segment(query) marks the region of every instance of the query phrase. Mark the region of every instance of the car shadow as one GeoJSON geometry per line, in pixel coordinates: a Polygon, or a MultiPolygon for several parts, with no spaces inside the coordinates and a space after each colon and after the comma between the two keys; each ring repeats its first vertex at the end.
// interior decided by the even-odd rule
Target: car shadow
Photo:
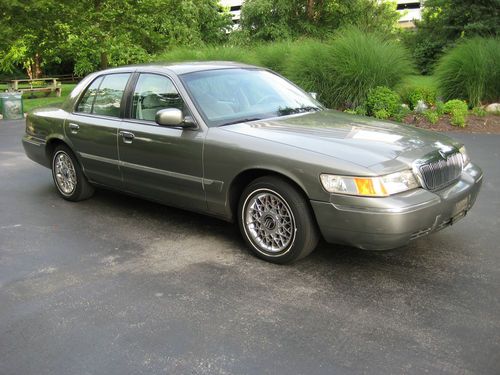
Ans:
{"type": "MultiPolygon", "coordinates": [[[[229,242],[235,252],[249,253],[236,224],[227,222],[213,217],[160,204],[114,191],[99,189],[94,196],[86,204],[96,206],[109,212],[113,210],[122,214],[125,209],[127,215],[136,220],[138,228],[145,219],[155,227],[155,223],[168,230],[168,225],[175,225],[175,230],[187,233],[194,230],[200,238],[213,237],[229,242]]],[[[433,250],[425,246],[425,242],[416,241],[405,247],[388,251],[368,251],[342,245],[331,244],[321,240],[316,250],[307,257],[293,264],[284,267],[291,267],[306,268],[319,265],[338,268],[342,267],[346,268],[355,267],[382,268],[413,265],[418,267],[418,259],[427,258],[433,250]]],[[[261,261],[256,258],[257,263],[261,261]]]]}

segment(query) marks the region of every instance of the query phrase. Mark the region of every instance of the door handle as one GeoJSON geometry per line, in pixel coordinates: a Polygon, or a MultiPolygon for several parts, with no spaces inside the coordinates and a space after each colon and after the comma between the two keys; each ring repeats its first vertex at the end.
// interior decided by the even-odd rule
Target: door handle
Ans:
{"type": "Polygon", "coordinates": [[[122,137],[124,142],[127,143],[132,143],[132,141],[135,137],[136,136],[132,133],[127,131],[120,131],[119,133],[122,137]]]}
{"type": "Polygon", "coordinates": [[[71,133],[73,134],[77,134],[79,129],[80,128],[78,124],[73,123],[69,123],[68,126],[70,130],[71,133]]]}

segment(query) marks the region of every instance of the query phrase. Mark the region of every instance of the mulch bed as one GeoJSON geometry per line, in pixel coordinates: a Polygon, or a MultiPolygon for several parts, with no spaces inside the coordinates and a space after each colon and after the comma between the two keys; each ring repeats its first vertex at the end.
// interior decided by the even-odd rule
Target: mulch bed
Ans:
{"type": "Polygon", "coordinates": [[[445,115],[441,118],[440,118],[436,124],[432,124],[423,117],[422,116],[411,114],[404,119],[404,123],[416,126],[417,127],[430,130],[446,132],[451,131],[455,132],[470,133],[500,134],[500,116],[496,115],[488,115],[483,117],[472,115],[468,116],[465,127],[460,127],[451,125],[449,116],[445,115]]]}

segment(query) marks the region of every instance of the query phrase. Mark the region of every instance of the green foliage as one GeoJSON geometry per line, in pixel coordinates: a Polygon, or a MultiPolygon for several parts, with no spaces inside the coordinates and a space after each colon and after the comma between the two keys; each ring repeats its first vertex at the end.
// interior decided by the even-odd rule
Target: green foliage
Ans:
{"type": "Polygon", "coordinates": [[[312,41],[302,42],[301,46],[297,47],[291,55],[286,70],[287,76],[308,90],[318,92],[320,99],[329,107],[347,107],[354,108],[364,103],[370,90],[378,86],[393,87],[401,81],[404,76],[412,73],[412,65],[407,52],[399,43],[382,39],[376,34],[363,32],[354,28],[348,28],[340,32],[328,43],[323,43],[312,41]]]}
{"type": "Polygon", "coordinates": [[[432,124],[436,124],[439,119],[440,115],[434,110],[428,110],[423,113],[424,118],[432,124]]]}
{"type": "Polygon", "coordinates": [[[285,70],[286,64],[290,57],[290,54],[296,51],[297,47],[291,42],[287,41],[277,42],[268,43],[257,45],[254,51],[259,64],[260,65],[282,74],[285,70]]]}
{"type": "Polygon", "coordinates": [[[436,74],[440,90],[445,99],[460,99],[467,100],[471,106],[477,106],[482,102],[493,102],[500,98],[500,38],[474,38],[463,42],[453,49],[442,58],[436,70],[436,74]]]}
{"type": "Polygon", "coordinates": [[[394,91],[388,88],[389,87],[379,86],[369,92],[368,97],[366,102],[367,110],[368,114],[377,117],[375,118],[385,119],[396,116],[400,113],[402,108],[401,104],[402,104],[400,96],[394,91]]]}
{"type": "Polygon", "coordinates": [[[378,119],[383,119],[381,120],[389,119],[390,117],[390,112],[383,108],[379,109],[378,109],[373,112],[373,116],[378,119]]]}
{"type": "Polygon", "coordinates": [[[474,107],[472,110],[472,112],[475,116],[482,117],[486,116],[488,114],[484,108],[480,107],[474,107]]]}
{"type": "Polygon", "coordinates": [[[401,104],[398,111],[392,115],[392,118],[396,121],[402,122],[408,115],[412,112],[407,105],[401,104]]]}
{"type": "Polygon", "coordinates": [[[411,31],[405,34],[403,38],[413,53],[417,64],[422,73],[427,74],[431,72],[435,63],[446,50],[454,46],[457,41],[464,38],[470,38],[476,36],[500,36],[500,8],[498,0],[426,0],[423,12],[422,21],[418,22],[416,32],[411,31]]]}
{"type": "Polygon", "coordinates": [[[451,115],[451,124],[456,126],[465,127],[466,125],[466,117],[468,113],[468,107],[466,102],[457,99],[453,99],[445,103],[444,110],[445,113],[451,115]]]}
{"type": "Polygon", "coordinates": [[[0,44],[0,72],[12,73],[21,68],[30,76],[36,76],[40,75],[43,65],[51,61],[59,63],[65,52],[64,44],[70,32],[68,25],[63,20],[67,14],[66,7],[60,6],[57,1],[51,0],[27,1],[16,1],[0,0],[0,29],[2,33],[0,44]]]}
{"type": "Polygon", "coordinates": [[[367,115],[367,111],[365,106],[358,106],[354,109],[350,109],[350,108],[344,110],[345,113],[353,114],[362,116],[366,116],[367,115]]]}
{"type": "Polygon", "coordinates": [[[407,103],[412,110],[415,108],[419,100],[423,100],[428,106],[433,106],[437,100],[437,87],[436,82],[433,76],[408,76],[403,79],[402,83],[397,86],[396,90],[400,95],[405,103],[407,103]]]}
{"type": "Polygon", "coordinates": [[[399,16],[394,2],[382,2],[375,0],[246,0],[243,6],[241,18],[242,33],[252,40],[268,41],[288,39],[306,36],[311,37],[326,37],[336,30],[346,26],[356,26],[366,31],[379,31],[386,34],[392,32],[396,26],[399,16]]]}
{"type": "Polygon", "coordinates": [[[417,106],[419,101],[423,101],[425,103],[429,105],[434,105],[437,99],[437,93],[435,89],[424,87],[417,87],[412,89],[411,89],[406,98],[406,100],[412,110],[417,106]]]}
{"type": "Polygon", "coordinates": [[[259,61],[252,50],[248,48],[233,46],[208,46],[195,48],[189,47],[181,47],[175,48],[167,52],[155,56],[153,60],[157,61],[166,62],[200,61],[233,61],[252,64],[258,64],[259,61]]]}
{"type": "Polygon", "coordinates": [[[439,100],[438,100],[435,105],[435,110],[438,115],[441,116],[444,114],[445,114],[445,103],[439,100]]]}
{"type": "Polygon", "coordinates": [[[295,53],[291,54],[285,64],[285,75],[305,90],[311,92],[317,92],[319,100],[327,106],[332,107],[336,106],[333,100],[333,95],[335,92],[335,85],[332,66],[333,61],[330,48],[327,44],[314,40],[297,42],[295,49],[295,53]]]}
{"type": "Polygon", "coordinates": [[[90,0],[72,1],[40,0],[34,1],[0,0],[2,40],[0,42],[0,71],[12,71],[15,66],[21,66],[29,72],[39,76],[44,66],[59,64],[64,61],[74,64],[75,73],[82,75],[100,68],[146,61],[154,54],[171,47],[181,45],[197,46],[203,44],[220,44],[226,40],[231,21],[229,12],[222,12],[218,0],[90,0]]]}

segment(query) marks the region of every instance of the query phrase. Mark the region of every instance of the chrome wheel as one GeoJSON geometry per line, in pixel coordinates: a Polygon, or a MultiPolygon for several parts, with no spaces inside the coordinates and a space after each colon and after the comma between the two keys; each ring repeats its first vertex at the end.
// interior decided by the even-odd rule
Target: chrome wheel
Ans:
{"type": "Polygon", "coordinates": [[[77,179],[74,165],[69,155],[63,151],[59,151],[54,155],[53,164],[53,168],[56,185],[61,193],[68,196],[72,194],[75,190],[77,183],[77,179]]]}
{"type": "Polygon", "coordinates": [[[257,250],[275,254],[280,253],[290,248],[294,241],[296,232],[294,216],[289,206],[286,202],[279,194],[267,189],[261,189],[254,192],[249,196],[244,204],[244,208],[242,213],[245,227],[245,232],[257,250]]]}

